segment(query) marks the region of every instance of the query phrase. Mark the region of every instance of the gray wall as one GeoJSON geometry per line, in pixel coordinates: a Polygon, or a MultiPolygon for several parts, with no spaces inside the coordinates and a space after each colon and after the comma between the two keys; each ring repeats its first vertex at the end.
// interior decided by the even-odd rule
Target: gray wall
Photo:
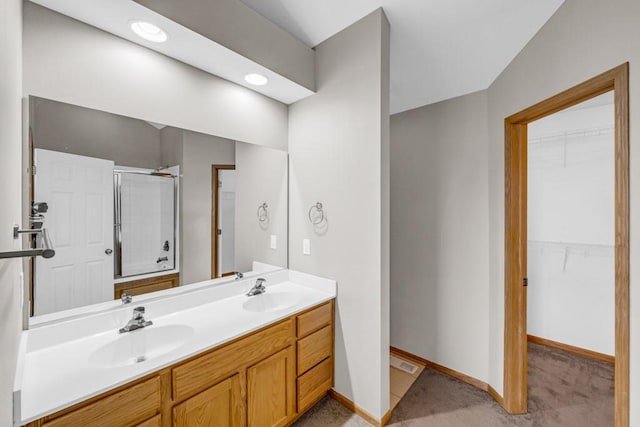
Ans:
{"type": "Polygon", "coordinates": [[[183,139],[183,130],[177,128],[166,126],[160,132],[160,150],[161,156],[160,165],[167,166],[182,165],[183,161],[182,145],[183,139]]]}
{"type": "MultiPolygon", "coordinates": [[[[8,0],[0,2],[0,77],[0,183],[0,198],[2,205],[0,212],[0,251],[17,250],[21,248],[20,240],[14,240],[11,232],[13,225],[21,223],[20,203],[21,199],[20,179],[21,157],[21,117],[22,113],[21,98],[22,66],[21,48],[22,26],[22,0],[8,0]]],[[[12,394],[19,339],[22,326],[22,316],[20,278],[21,264],[20,260],[0,260],[0,427],[12,426],[12,394]]]]}
{"type": "Polygon", "coordinates": [[[181,167],[181,204],[182,224],[180,249],[182,262],[181,283],[188,284],[211,279],[211,223],[212,201],[211,175],[213,164],[235,164],[235,142],[227,139],[188,131],[183,131],[183,155],[181,167]]]}
{"type": "Polygon", "coordinates": [[[314,51],[275,24],[271,22],[238,0],[194,0],[179,2],[171,0],[134,0],[139,3],[226,47],[287,78],[310,90],[315,90],[314,65],[314,51]]]}
{"type": "Polygon", "coordinates": [[[288,162],[287,152],[239,142],[236,142],[236,199],[235,232],[235,262],[237,271],[251,271],[253,260],[287,268],[287,213],[288,209],[287,190],[288,176],[287,172],[288,162]],[[257,217],[258,206],[266,202],[268,206],[269,222],[262,227],[257,217]],[[270,248],[270,235],[275,235],[277,239],[277,246],[275,250],[270,248]]]}
{"type": "Polygon", "coordinates": [[[385,223],[388,207],[388,132],[388,45],[389,27],[384,13],[379,9],[316,47],[317,94],[290,106],[289,129],[290,179],[290,268],[335,279],[338,283],[335,347],[335,389],[375,417],[381,417],[389,407],[388,273],[385,256],[389,247],[385,223]],[[324,230],[315,231],[307,217],[310,206],[320,200],[324,205],[328,221],[324,230]],[[302,241],[305,237],[311,240],[311,256],[302,255],[302,241]]]}
{"type": "Polygon", "coordinates": [[[490,384],[501,393],[503,388],[504,275],[504,118],[546,98],[625,62],[630,61],[630,128],[631,248],[631,358],[631,426],[640,426],[640,292],[633,291],[640,288],[640,259],[637,255],[640,245],[640,224],[638,214],[640,208],[640,152],[637,148],[640,132],[640,50],[640,2],[633,0],[613,0],[605,2],[597,0],[567,0],[558,11],[489,88],[489,150],[488,175],[489,179],[490,285],[490,304],[487,308],[490,314],[491,339],[490,354],[490,384]]]}
{"type": "Polygon", "coordinates": [[[282,149],[287,149],[287,109],[286,105],[157,53],[29,2],[24,2],[24,74],[23,93],[122,115],[195,131],[282,149]]]}
{"type": "MultiPolygon", "coordinates": [[[[394,281],[392,298],[394,309],[392,341],[434,356],[442,364],[484,380],[482,370],[472,359],[488,359],[487,382],[501,394],[503,390],[504,331],[504,118],[625,62],[630,61],[631,182],[631,368],[630,377],[631,425],[640,425],[640,306],[639,277],[640,261],[635,254],[640,246],[640,225],[636,212],[640,211],[640,194],[635,190],[640,184],[640,151],[635,148],[640,129],[640,86],[634,83],[640,80],[640,2],[628,0],[566,0],[564,4],[487,90],[488,107],[485,113],[479,106],[475,113],[468,108],[485,95],[474,94],[440,104],[393,117],[393,162],[392,181],[395,194],[411,178],[424,179],[427,194],[415,193],[422,201],[404,201],[423,210],[429,219],[437,218],[436,212],[454,213],[453,207],[474,212],[458,213],[451,219],[442,218],[430,223],[446,230],[427,228],[419,233],[438,241],[440,232],[453,239],[460,233],[451,229],[456,219],[459,227],[466,227],[460,218],[471,222],[468,248],[461,252],[456,265],[461,270],[471,269],[479,274],[469,281],[466,273],[449,271],[448,276],[440,277],[442,270],[451,270],[452,250],[461,243],[447,240],[444,247],[428,247],[434,242],[418,244],[407,239],[394,238],[393,273],[394,281]],[[463,328],[456,318],[429,319],[437,325],[414,324],[411,332],[400,330],[399,310],[408,290],[425,298],[424,292],[450,307],[457,298],[462,305],[455,310],[464,319],[469,304],[474,304],[475,317],[466,324],[484,339],[489,336],[489,347],[469,337],[449,344],[447,336],[454,336],[463,328]],[[440,167],[437,172],[418,171],[422,166],[412,159],[408,171],[402,171],[398,160],[413,152],[434,155],[442,161],[451,157],[446,143],[461,148],[455,153],[459,158],[449,165],[460,173],[456,179],[467,179],[480,196],[468,191],[450,191],[454,176],[440,167]],[[426,279],[430,284],[450,282],[451,290],[443,290],[440,285],[423,290],[421,281],[412,289],[399,283],[396,274],[411,280],[419,274],[439,277],[426,279]],[[414,249],[423,255],[424,269],[413,267],[406,274],[396,268],[408,266],[397,259],[399,246],[409,257],[414,249]],[[426,130],[431,147],[402,147],[407,140],[419,144],[415,134],[426,130]],[[421,337],[427,342],[410,344],[406,335],[421,337]],[[435,134],[420,122],[425,120],[435,126],[435,134]],[[486,144],[486,153],[472,144],[473,139],[480,145],[486,144]],[[487,115],[486,126],[474,114],[487,115]],[[449,194],[446,199],[430,199],[438,194],[449,194]],[[456,347],[465,360],[451,352],[456,347]],[[478,135],[467,134],[473,125],[478,135]],[[436,343],[438,348],[436,354],[430,350],[436,343]],[[424,259],[435,252],[436,259],[424,259]],[[483,265],[486,261],[489,267],[487,275],[483,265]],[[489,209],[486,220],[483,209],[489,209]],[[455,122],[461,129],[453,129],[455,122]],[[482,253],[483,246],[489,255],[482,253]]],[[[417,225],[420,221],[394,209],[393,228],[407,229],[397,224],[403,216],[417,225]]],[[[411,306],[406,312],[418,319],[411,306]]]]}
{"type": "Polygon", "coordinates": [[[392,345],[486,382],[488,377],[489,319],[487,309],[489,303],[488,268],[488,180],[486,174],[488,158],[488,116],[487,93],[484,91],[394,115],[391,119],[391,214],[391,267],[392,271],[391,304],[391,341],[392,345]]]}
{"type": "Polygon", "coordinates": [[[160,131],[144,121],[40,98],[33,98],[34,103],[31,117],[34,147],[85,156],[112,160],[119,166],[141,167],[153,169],[161,166],[160,131]]]}

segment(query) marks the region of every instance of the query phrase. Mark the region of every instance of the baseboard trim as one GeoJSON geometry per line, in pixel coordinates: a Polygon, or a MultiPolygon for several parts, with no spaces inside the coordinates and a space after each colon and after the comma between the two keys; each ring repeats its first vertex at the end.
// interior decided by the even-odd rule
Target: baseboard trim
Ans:
{"type": "Polygon", "coordinates": [[[424,367],[431,363],[425,359],[404,350],[391,346],[390,349],[390,353],[400,357],[420,365],[424,367]]]}
{"type": "Polygon", "coordinates": [[[391,346],[390,349],[391,353],[411,361],[433,369],[439,372],[457,379],[473,386],[486,392],[498,403],[502,406],[504,406],[504,401],[502,396],[492,387],[486,383],[480,380],[433,362],[401,349],[391,346]]]}
{"type": "Polygon", "coordinates": [[[582,348],[570,345],[547,339],[531,335],[527,335],[528,341],[534,343],[543,345],[549,347],[558,349],[572,353],[577,355],[613,364],[615,364],[615,356],[605,354],[582,348]]]}
{"type": "Polygon", "coordinates": [[[487,390],[486,390],[491,397],[499,404],[504,408],[504,400],[502,396],[490,385],[487,385],[487,390]]]}
{"type": "Polygon", "coordinates": [[[384,427],[388,422],[392,415],[392,411],[390,408],[387,412],[381,419],[378,419],[369,413],[365,410],[359,407],[352,401],[338,392],[333,389],[328,390],[328,395],[348,409],[352,412],[364,419],[371,424],[376,427],[384,427]]]}

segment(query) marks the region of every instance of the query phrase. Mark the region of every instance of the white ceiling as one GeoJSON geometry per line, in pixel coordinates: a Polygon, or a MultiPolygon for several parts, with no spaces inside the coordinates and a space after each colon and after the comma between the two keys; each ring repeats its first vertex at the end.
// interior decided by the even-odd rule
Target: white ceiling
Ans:
{"type": "Polygon", "coordinates": [[[396,113],[487,88],[560,6],[564,0],[333,0],[311,1],[289,0],[240,0],[311,47],[316,45],[382,6],[391,24],[391,112],[396,113]]]}
{"type": "Polygon", "coordinates": [[[291,103],[313,94],[313,92],[249,59],[173,21],[166,18],[131,0],[32,0],[33,2],[143,46],[250,89],[287,104],[291,103]],[[132,32],[129,25],[132,20],[143,20],[155,23],[168,33],[168,40],[164,43],[153,43],[141,39],[132,32]],[[262,86],[251,86],[245,82],[244,75],[258,72],[269,78],[269,84],[262,86]]]}
{"type": "MultiPolygon", "coordinates": [[[[315,46],[378,8],[382,6],[391,24],[391,113],[396,113],[487,88],[565,0],[324,0],[315,2],[295,0],[240,0],[311,47],[315,46]]],[[[31,0],[37,3],[116,35],[288,104],[313,94],[309,90],[222,46],[130,0],[31,0]],[[159,25],[170,35],[167,43],[157,44],[145,41],[132,34],[128,25],[132,19],[144,19],[159,25]],[[243,80],[244,74],[258,71],[269,78],[269,84],[261,87],[250,86],[243,80]]]]}

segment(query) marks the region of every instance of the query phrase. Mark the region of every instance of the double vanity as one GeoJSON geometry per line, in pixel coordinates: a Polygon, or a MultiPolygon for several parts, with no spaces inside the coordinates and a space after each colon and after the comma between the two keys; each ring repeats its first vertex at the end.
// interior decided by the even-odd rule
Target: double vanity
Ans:
{"type": "Polygon", "coordinates": [[[251,277],[222,284],[196,286],[165,296],[134,297],[133,301],[118,308],[40,326],[24,332],[14,395],[16,424],[32,426],[259,426],[287,426],[327,393],[333,384],[334,306],[336,291],[335,281],[287,270],[262,274],[264,292],[255,292],[257,277],[251,277]]]}

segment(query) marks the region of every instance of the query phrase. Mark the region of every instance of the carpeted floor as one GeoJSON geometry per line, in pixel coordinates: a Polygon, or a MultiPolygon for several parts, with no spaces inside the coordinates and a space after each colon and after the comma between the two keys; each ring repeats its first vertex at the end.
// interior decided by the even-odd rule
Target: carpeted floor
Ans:
{"type": "MultiPolygon", "coordinates": [[[[508,426],[525,427],[613,427],[614,415],[613,397],[614,391],[613,368],[610,364],[576,356],[566,352],[529,343],[529,414],[517,416],[509,415],[486,393],[462,382],[427,368],[397,406],[388,425],[393,426],[478,427],[508,426]]],[[[325,398],[295,424],[296,427],[333,426],[353,427],[368,426],[366,422],[353,414],[331,398],[325,398]]]]}

